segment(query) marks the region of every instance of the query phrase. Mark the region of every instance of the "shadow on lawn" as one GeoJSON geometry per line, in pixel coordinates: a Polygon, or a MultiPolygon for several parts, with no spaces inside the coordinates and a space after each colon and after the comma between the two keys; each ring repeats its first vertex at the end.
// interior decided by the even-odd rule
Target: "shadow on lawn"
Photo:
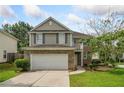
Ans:
{"type": "Polygon", "coordinates": [[[114,68],[113,70],[109,71],[109,73],[119,75],[124,75],[124,69],[122,68],[114,68]]]}

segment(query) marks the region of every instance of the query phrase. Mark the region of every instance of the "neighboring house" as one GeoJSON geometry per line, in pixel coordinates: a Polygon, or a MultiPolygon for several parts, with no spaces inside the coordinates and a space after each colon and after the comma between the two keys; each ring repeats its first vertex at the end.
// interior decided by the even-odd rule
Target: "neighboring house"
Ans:
{"type": "Polygon", "coordinates": [[[23,48],[27,56],[25,56],[30,58],[31,70],[44,69],[67,69],[72,70],[76,69],[77,66],[83,66],[84,64],[83,60],[84,61],[87,61],[87,51],[89,50],[83,50],[84,46],[86,49],[86,45],[85,47],[82,42],[82,44],[78,41],[82,38],[85,38],[90,35],[82,34],[84,33],[75,32],[70,29],[53,18],[51,17],[50,17],[32,29],[29,33],[29,47],[27,47],[23,48]],[[82,53],[85,52],[85,54],[82,53]],[[84,56],[85,58],[85,59],[83,58],[84,56]]]}
{"type": "Polygon", "coordinates": [[[5,31],[0,31],[0,63],[7,62],[8,60],[9,55],[17,52],[17,41],[19,40],[7,32],[5,31]]]}

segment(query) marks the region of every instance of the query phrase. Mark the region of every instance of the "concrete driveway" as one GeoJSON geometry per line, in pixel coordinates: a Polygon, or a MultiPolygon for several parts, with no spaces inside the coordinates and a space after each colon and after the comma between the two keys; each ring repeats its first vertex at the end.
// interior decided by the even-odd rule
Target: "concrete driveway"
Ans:
{"type": "Polygon", "coordinates": [[[69,72],[67,71],[38,71],[34,72],[30,72],[24,73],[8,80],[1,83],[0,82],[0,87],[69,87],[69,72]]]}

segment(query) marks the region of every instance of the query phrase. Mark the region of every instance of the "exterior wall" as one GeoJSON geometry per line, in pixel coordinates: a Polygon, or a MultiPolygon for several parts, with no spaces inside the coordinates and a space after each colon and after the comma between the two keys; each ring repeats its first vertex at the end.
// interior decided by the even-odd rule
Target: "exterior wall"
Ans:
{"type": "Polygon", "coordinates": [[[14,39],[7,36],[2,33],[0,33],[0,63],[8,61],[6,60],[8,59],[4,59],[3,56],[3,51],[6,50],[8,54],[9,53],[16,53],[17,51],[17,40],[14,39]]]}
{"type": "MultiPolygon", "coordinates": [[[[68,46],[72,46],[72,38],[70,33],[66,33],[67,34],[67,43],[65,44],[65,33],[60,33],[58,32],[58,44],[68,45],[68,46]]],[[[49,44],[57,44],[55,43],[55,40],[56,40],[56,33],[44,33],[45,34],[45,41],[50,43],[49,44]],[[53,36],[55,40],[52,39],[53,36]],[[52,43],[52,42],[54,42],[52,43]]],[[[34,33],[30,33],[30,35],[29,36],[30,38],[29,38],[30,39],[29,42],[30,44],[29,44],[31,46],[37,45],[37,39],[34,37],[35,34],[34,33]],[[36,41],[36,44],[34,44],[34,39],[36,39],[35,41],[36,41]]],[[[42,32],[38,34],[42,34],[42,32]]],[[[36,34],[37,35],[38,33],[36,34]]],[[[43,39],[42,39],[43,40],[43,39]]],[[[42,42],[43,42],[43,41],[42,42]]]]}
{"type": "Polygon", "coordinates": [[[41,26],[36,29],[37,30],[66,30],[66,29],[62,27],[55,22],[51,20],[49,20],[49,21],[45,23],[41,26]]]}
{"type": "MultiPolygon", "coordinates": [[[[37,50],[33,51],[35,50],[31,50],[29,51],[25,51],[25,54],[28,54],[26,55],[30,54],[68,54],[68,69],[71,70],[75,70],[76,68],[76,64],[74,63],[74,59],[75,53],[74,55],[74,50],[47,50],[35,51],[37,50]]],[[[27,57],[28,56],[26,56],[26,57],[27,57]]]]}

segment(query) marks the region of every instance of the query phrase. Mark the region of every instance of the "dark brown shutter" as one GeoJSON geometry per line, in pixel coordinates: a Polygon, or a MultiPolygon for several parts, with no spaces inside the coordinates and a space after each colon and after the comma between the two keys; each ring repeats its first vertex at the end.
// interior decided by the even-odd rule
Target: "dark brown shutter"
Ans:
{"type": "Polygon", "coordinates": [[[56,41],[57,45],[59,43],[58,40],[59,42],[58,34],[57,32],[56,37],[56,41]]]}
{"type": "Polygon", "coordinates": [[[65,44],[67,44],[67,35],[69,34],[65,33],[65,44]]]}
{"type": "Polygon", "coordinates": [[[36,44],[36,33],[34,33],[34,44],[36,44]]]}
{"type": "Polygon", "coordinates": [[[45,44],[45,34],[43,32],[42,36],[43,34],[42,38],[43,40],[43,44],[45,44]]]}

